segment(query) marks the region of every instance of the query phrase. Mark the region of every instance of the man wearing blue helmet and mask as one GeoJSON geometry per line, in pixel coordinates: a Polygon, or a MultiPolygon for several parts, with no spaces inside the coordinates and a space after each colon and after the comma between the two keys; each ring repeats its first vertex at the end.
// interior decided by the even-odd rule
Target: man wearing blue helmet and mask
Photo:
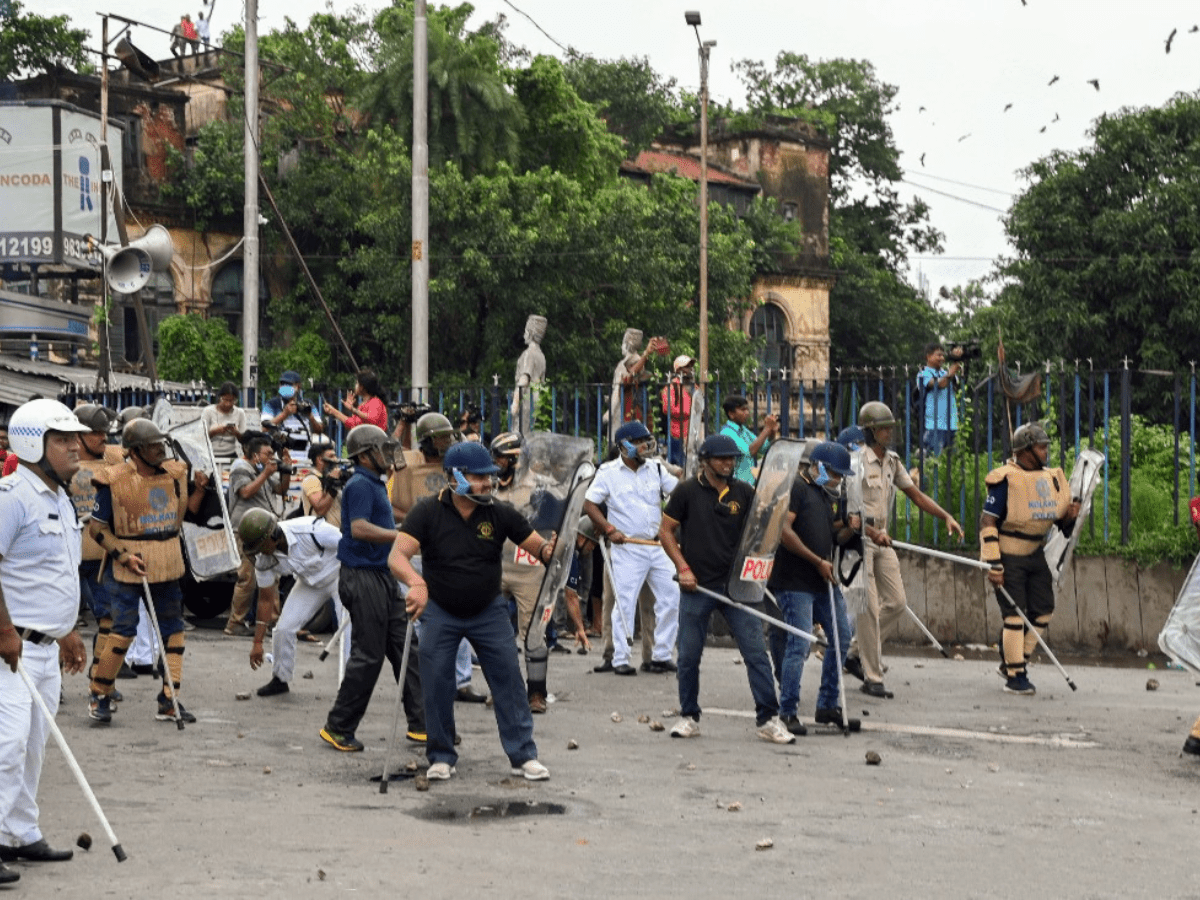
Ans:
{"type": "MultiPolygon", "coordinates": [[[[836,518],[842,479],[852,475],[850,453],[838,443],[822,442],[812,451],[806,471],[802,471],[792,486],[787,520],[769,583],[788,624],[810,633],[815,621],[830,639],[836,634],[840,647],[825,653],[815,715],[817,724],[843,725],[839,699],[839,661],[845,659],[849,648],[851,629],[832,560],[835,545],[850,540],[854,533],[836,518]],[[833,609],[830,602],[830,584],[833,588],[833,609]]],[[[780,673],[780,717],[792,734],[805,735],[806,729],[797,716],[803,666],[809,650],[809,642],[789,632],[780,673]]],[[[849,726],[857,731],[857,720],[849,720],[849,726]]]]}
{"type": "Polygon", "coordinates": [[[596,526],[597,533],[611,542],[611,575],[615,600],[611,622],[613,639],[613,673],[625,676],[636,676],[637,670],[630,664],[631,632],[637,595],[646,581],[655,595],[655,640],[649,671],[657,673],[675,672],[677,668],[671,657],[678,630],[679,588],[673,579],[676,570],[658,542],[663,500],[674,490],[679,481],[653,456],[655,441],[643,422],[632,421],[620,426],[615,436],[620,456],[601,465],[585,495],[583,510],[596,526]],[[599,504],[606,504],[607,513],[602,512],[599,504]]]}
{"type": "Polygon", "coordinates": [[[712,613],[719,609],[742,656],[756,710],[757,738],[771,743],[786,744],[795,740],[778,717],[779,707],[761,623],[747,611],[725,604],[697,588],[724,594],[748,512],[754,501],[754,488],[732,476],[742,451],[732,437],[722,434],[708,436],[699,448],[700,472],[674,489],[663,514],[659,537],[676,571],[682,593],[680,606],[678,683],[681,717],[669,733],[676,738],[692,738],[700,735],[699,674],[700,663],[712,613]]]}
{"type": "Polygon", "coordinates": [[[449,447],[442,460],[448,483],[437,496],[421,498],[406,516],[388,559],[392,575],[410,588],[406,600],[408,614],[422,618],[423,627],[420,651],[428,735],[429,780],[449,780],[459,758],[454,746],[455,655],[461,639],[468,639],[474,649],[493,695],[499,735],[513,775],[532,781],[548,779],[549,771],[539,761],[533,737],[533,720],[521,675],[506,601],[500,591],[504,541],[511,540],[545,565],[553,556],[554,542],[544,540],[512,505],[493,501],[498,468],[483,443],[465,442],[449,447]],[[423,559],[422,574],[414,569],[410,560],[419,553],[423,559]]]}

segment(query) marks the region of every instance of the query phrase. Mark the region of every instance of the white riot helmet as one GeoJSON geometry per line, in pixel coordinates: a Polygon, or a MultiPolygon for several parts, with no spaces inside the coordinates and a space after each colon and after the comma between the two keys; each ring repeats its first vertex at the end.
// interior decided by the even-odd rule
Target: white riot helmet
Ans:
{"type": "Polygon", "coordinates": [[[45,453],[45,438],[48,432],[63,432],[86,433],[92,430],[79,422],[70,409],[58,401],[47,399],[38,399],[26,403],[16,410],[9,421],[9,440],[11,449],[21,461],[36,465],[43,461],[45,453]]]}

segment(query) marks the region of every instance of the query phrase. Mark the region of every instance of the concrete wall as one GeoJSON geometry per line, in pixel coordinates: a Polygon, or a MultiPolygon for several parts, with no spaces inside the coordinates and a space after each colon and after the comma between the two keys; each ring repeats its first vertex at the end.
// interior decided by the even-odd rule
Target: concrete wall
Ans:
{"type": "MultiPolygon", "coordinates": [[[[1188,566],[1177,569],[1165,563],[1142,569],[1133,562],[1111,558],[1075,558],[1065,576],[1048,637],[1052,646],[1087,651],[1157,649],[1157,638],[1187,575],[1188,566]]],[[[998,640],[1001,628],[998,607],[980,570],[900,551],[901,567],[909,604],[940,642],[993,644],[998,640]]],[[[907,617],[902,623],[899,641],[918,643],[925,639],[907,617]]]]}

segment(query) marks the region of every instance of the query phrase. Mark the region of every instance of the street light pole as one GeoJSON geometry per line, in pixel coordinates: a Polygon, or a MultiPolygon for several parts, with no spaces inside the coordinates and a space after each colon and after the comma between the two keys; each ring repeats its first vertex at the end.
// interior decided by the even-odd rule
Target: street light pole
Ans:
{"type": "Polygon", "coordinates": [[[698,11],[685,12],[685,22],[694,29],[698,45],[701,83],[700,106],[700,159],[699,204],[700,231],[699,240],[699,317],[698,380],[701,386],[707,384],[708,370],[708,204],[707,155],[708,121],[708,74],[710,50],[716,45],[716,41],[702,41],[699,34],[701,19],[698,11]]]}
{"type": "Polygon", "coordinates": [[[411,308],[411,389],[415,400],[428,401],[429,377],[428,337],[429,317],[429,175],[427,132],[428,124],[428,73],[426,0],[416,0],[414,12],[413,134],[411,176],[412,183],[411,308]]]}

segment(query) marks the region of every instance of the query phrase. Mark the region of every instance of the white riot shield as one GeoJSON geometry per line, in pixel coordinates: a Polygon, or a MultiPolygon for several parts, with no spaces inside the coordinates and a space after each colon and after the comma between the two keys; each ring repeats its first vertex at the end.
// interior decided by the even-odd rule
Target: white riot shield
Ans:
{"type": "Polygon", "coordinates": [[[693,390],[687,432],[684,474],[685,479],[695,477],[699,469],[698,451],[705,438],[705,422],[706,402],[704,392],[699,386],[693,390]]]}
{"type": "Polygon", "coordinates": [[[798,472],[805,445],[799,441],[781,438],[771,444],[760,467],[753,504],[744,521],[742,534],[727,585],[727,596],[736,602],[754,604],[762,601],[789,509],[791,489],[798,472]]]}
{"type": "Polygon", "coordinates": [[[1200,674],[1200,556],[1197,556],[1158,638],[1159,648],[1174,660],[1196,674],[1200,674]]]}
{"type": "Polygon", "coordinates": [[[1091,510],[1093,495],[1100,481],[1105,461],[1103,453],[1085,448],[1078,457],[1070,478],[1070,491],[1072,499],[1081,501],[1080,510],[1069,539],[1059,528],[1051,528],[1044,545],[1044,553],[1054,580],[1054,588],[1057,595],[1064,572],[1069,565],[1075,548],[1091,510]]]}
{"type": "Polygon", "coordinates": [[[191,575],[198,581],[210,579],[237,569],[240,563],[237,539],[230,520],[224,492],[221,485],[221,472],[213,455],[210,440],[202,421],[198,419],[166,432],[175,452],[194,472],[201,471],[210,477],[219,501],[220,516],[214,516],[204,525],[184,521],[182,528],[183,542],[191,575]]]}
{"type": "Polygon", "coordinates": [[[159,398],[154,402],[153,406],[149,409],[150,417],[153,422],[159,429],[165,433],[169,432],[173,426],[175,418],[173,406],[166,398],[159,398]]]}

